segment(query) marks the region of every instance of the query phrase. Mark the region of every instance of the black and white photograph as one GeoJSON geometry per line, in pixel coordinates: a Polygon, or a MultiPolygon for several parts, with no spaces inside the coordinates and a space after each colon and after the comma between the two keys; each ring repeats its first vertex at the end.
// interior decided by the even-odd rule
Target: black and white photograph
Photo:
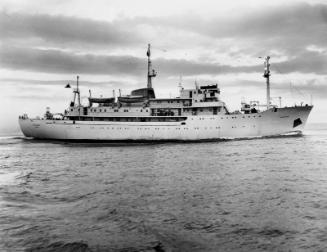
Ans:
{"type": "Polygon", "coordinates": [[[0,0],[0,252],[171,252],[284,251],[288,252],[327,251],[327,2],[323,0],[247,0],[92,0],[0,0]]]}

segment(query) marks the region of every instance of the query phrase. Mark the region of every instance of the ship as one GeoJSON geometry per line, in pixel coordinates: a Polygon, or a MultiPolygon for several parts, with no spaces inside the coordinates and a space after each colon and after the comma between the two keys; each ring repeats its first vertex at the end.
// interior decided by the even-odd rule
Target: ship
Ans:
{"type": "Polygon", "coordinates": [[[302,133],[313,105],[304,104],[289,106],[273,105],[270,93],[270,79],[271,73],[270,69],[269,56],[264,58],[264,72],[263,76],[266,80],[266,104],[259,104],[259,102],[242,102],[240,111],[229,111],[224,101],[220,99],[220,89],[218,84],[202,85],[195,83],[195,87],[190,89],[184,88],[180,85],[180,93],[178,97],[172,98],[157,98],[152,85],[152,80],[158,73],[152,68],[151,55],[151,48],[149,43],[146,54],[148,66],[147,73],[147,87],[133,90],[130,95],[122,96],[120,90],[118,96],[113,95],[109,97],[91,97],[91,90],[87,105],[82,105],[81,100],[79,82],[79,76],[77,76],[76,86],[73,90],[73,99],[64,113],[54,114],[48,109],[43,117],[30,118],[26,113],[19,117],[19,123],[21,130],[26,137],[37,139],[62,140],[69,141],[192,141],[230,139],[238,139],[277,136],[302,133]]]}

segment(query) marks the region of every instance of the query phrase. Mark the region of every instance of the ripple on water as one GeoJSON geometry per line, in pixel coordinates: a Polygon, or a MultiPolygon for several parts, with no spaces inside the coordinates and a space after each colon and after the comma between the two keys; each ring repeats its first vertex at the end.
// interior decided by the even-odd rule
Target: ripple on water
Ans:
{"type": "Polygon", "coordinates": [[[51,244],[45,247],[41,246],[37,247],[29,248],[25,251],[29,252],[76,252],[90,252],[92,251],[89,247],[87,243],[81,242],[74,242],[70,243],[60,242],[54,242],[56,243],[51,243],[51,244]]]}
{"type": "Polygon", "coordinates": [[[7,251],[213,251],[269,251],[285,251],[326,250],[327,225],[325,215],[326,205],[327,159],[325,141],[317,136],[271,138],[201,143],[122,144],[70,143],[24,140],[20,139],[2,140],[0,147],[0,250],[7,251]]]}

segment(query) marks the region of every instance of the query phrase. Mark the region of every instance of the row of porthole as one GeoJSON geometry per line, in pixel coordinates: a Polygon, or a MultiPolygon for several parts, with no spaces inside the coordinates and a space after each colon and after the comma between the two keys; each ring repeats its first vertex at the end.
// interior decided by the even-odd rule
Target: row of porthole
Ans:
{"type": "MultiPolygon", "coordinates": [[[[111,129],[114,130],[118,130],[116,129],[120,130],[123,129],[128,130],[131,128],[120,128],[122,127],[116,128],[112,127],[111,129]]],[[[137,128],[137,130],[150,130],[150,128],[137,128]]],[[[166,128],[162,128],[163,129],[157,128],[154,129],[157,130],[165,130],[166,128]]],[[[194,127],[195,130],[200,130],[200,127],[194,127]]],[[[182,128],[184,130],[189,130],[189,128],[182,128]]],[[[216,129],[220,129],[222,127],[215,127],[216,129]]],[[[175,128],[176,130],[180,130],[181,128],[175,128]]],[[[203,128],[206,130],[208,130],[208,129],[207,127],[203,128]]],[[[100,129],[104,129],[104,127],[100,127],[100,129]]],[[[208,128],[211,130],[213,129],[212,127],[208,128]]],[[[237,128],[233,126],[232,126],[232,128],[237,128]]],[[[91,129],[94,129],[94,127],[91,127],[91,129]]],[[[170,131],[170,128],[167,128],[168,131],[169,129],[170,131]]],[[[107,129],[110,129],[108,126],[107,129]]],[[[78,128],[80,127],[75,127],[78,128]]]]}
{"type": "MultiPolygon", "coordinates": [[[[233,119],[237,119],[237,117],[224,117],[226,118],[222,117],[219,119],[229,119],[229,118],[233,119]]],[[[212,120],[217,119],[217,120],[220,118],[207,118],[208,119],[212,120]]],[[[206,118],[200,118],[198,119],[201,120],[205,120],[206,118]]],[[[263,116],[260,115],[257,117],[261,118],[263,116]]],[[[246,118],[246,116],[242,116],[242,118],[246,118]]],[[[249,117],[247,118],[251,118],[251,116],[247,116],[249,117]]],[[[252,116],[254,118],[256,118],[256,116],[252,116]]],[[[191,118],[191,120],[194,120],[194,118],[191,118]]]]}
{"type": "MultiPolygon", "coordinates": [[[[111,129],[113,130],[118,130],[116,129],[120,130],[123,129],[128,130],[131,128],[120,128],[122,127],[116,128],[112,127],[111,129]]],[[[137,128],[137,130],[150,130],[150,128],[137,128]]],[[[200,127],[194,127],[194,130],[200,130],[200,127]]],[[[215,127],[216,129],[220,129],[222,127],[215,127]]],[[[176,130],[180,130],[182,128],[175,128],[176,130]]],[[[187,130],[190,128],[183,128],[183,130],[187,130]]],[[[155,130],[159,130],[161,129],[159,128],[155,128],[155,130]]],[[[203,129],[208,130],[207,126],[203,129]]],[[[237,128],[236,126],[232,126],[232,128],[237,128]]],[[[243,125],[242,128],[247,127],[243,125]]],[[[160,130],[165,130],[165,128],[163,128],[160,130]]],[[[209,128],[211,131],[212,129],[212,127],[209,128]]],[[[91,127],[91,129],[94,129],[94,127],[91,127]]],[[[99,128],[102,129],[104,129],[104,127],[99,128]]],[[[168,131],[171,128],[167,128],[168,131]]],[[[111,128],[107,127],[107,129],[109,129],[111,128]]],[[[254,124],[253,127],[256,127],[254,124]]],[[[75,128],[79,128],[81,127],[77,127],[75,128]]]]}
{"type": "MultiPolygon", "coordinates": [[[[105,109],[102,111],[102,109],[96,110],[98,109],[90,109],[90,112],[106,112],[108,111],[107,110],[105,109]]],[[[122,112],[123,111],[120,111],[116,109],[115,110],[113,112],[122,112]]],[[[127,112],[128,112],[130,111],[126,109],[125,108],[123,112],[127,112]]],[[[140,111],[136,110],[136,112],[143,112],[142,108],[140,111]]],[[[148,110],[145,110],[145,112],[148,112],[148,110]]],[[[109,111],[108,112],[111,112],[113,111],[109,111]]],[[[133,112],[132,110],[131,112],[133,112]]]]}

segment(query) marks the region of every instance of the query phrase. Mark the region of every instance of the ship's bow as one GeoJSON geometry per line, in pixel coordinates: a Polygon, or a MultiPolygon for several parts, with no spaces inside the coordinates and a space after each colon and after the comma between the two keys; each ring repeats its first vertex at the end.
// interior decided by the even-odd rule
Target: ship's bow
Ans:
{"type": "Polygon", "coordinates": [[[292,115],[292,125],[291,125],[294,130],[297,130],[302,131],[304,128],[306,124],[308,118],[313,107],[314,106],[302,106],[298,107],[291,107],[293,108],[292,115]]]}

